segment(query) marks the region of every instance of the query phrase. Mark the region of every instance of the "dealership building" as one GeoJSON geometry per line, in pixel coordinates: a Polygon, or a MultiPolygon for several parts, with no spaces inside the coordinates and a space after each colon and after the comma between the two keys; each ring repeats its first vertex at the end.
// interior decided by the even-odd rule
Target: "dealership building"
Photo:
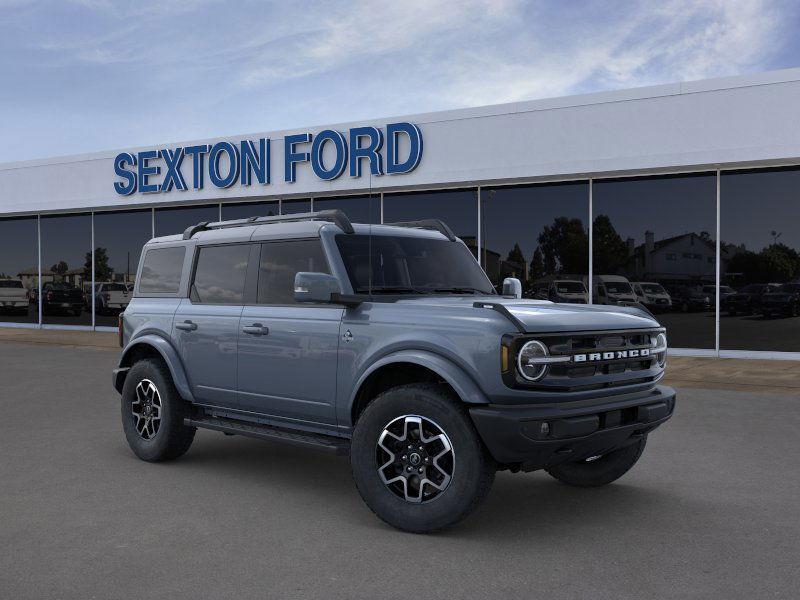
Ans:
{"type": "Polygon", "coordinates": [[[776,72],[281,131],[158,145],[118,150],[0,165],[0,326],[105,330],[116,326],[116,312],[106,304],[109,293],[129,297],[143,244],[151,237],[179,233],[197,222],[340,209],[354,222],[385,223],[432,218],[442,219],[469,246],[496,286],[507,276],[519,277],[526,297],[558,299],[562,292],[600,304],[631,298],[651,307],[668,330],[672,352],[686,355],[800,359],[800,286],[800,232],[800,68],[776,72]],[[64,291],[81,296],[81,305],[61,306],[64,291]],[[770,301],[779,309],[769,318],[762,313],[770,301]]]}

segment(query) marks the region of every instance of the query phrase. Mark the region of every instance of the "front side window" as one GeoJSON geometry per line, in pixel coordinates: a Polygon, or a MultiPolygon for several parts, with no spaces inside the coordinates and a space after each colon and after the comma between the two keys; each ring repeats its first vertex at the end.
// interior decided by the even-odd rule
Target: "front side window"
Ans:
{"type": "Polygon", "coordinates": [[[191,290],[191,298],[193,302],[212,304],[242,304],[250,248],[250,244],[232,244],[234,245],[203,247],[199,249],[193,284],[191,290]]]}
{"type": "Polygon", "coordinates": [[[166,248],[154,248],[147,251],[142,268],[141,276],[139,284],[139,293],[144,294],[156,293],[161,294],[174,294],[178,292],[185,253],[185,246],[166,248]]]}
{"type": "Polygon", "coordinates": [[[355,293],[385,293],[389,294],[418,293],[470,293],[495,294],[494,289],[469,250],[461,243],[429,238],[397,236],[339,235],[336,240],[355,293]]]}
{"type": "Polygon", "coordinates": [[[258,288],[258,304],[295,304],[294,283],[296,272],[313,272],[330,273],[320,241],[315,240],[301,240],[262,243],[259,273],[258,288]]]}

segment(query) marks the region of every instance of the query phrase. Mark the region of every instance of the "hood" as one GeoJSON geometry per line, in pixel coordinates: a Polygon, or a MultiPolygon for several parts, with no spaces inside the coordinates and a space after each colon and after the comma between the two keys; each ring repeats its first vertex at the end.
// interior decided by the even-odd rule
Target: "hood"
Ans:
{"type": "Polygon", "coordinates": [[[430,297],[422,298],[410,298],[399,302],[425,303],[437,306],[461,306],[471,308],[475,302],[482,302],[500,304],[506,307],[510,313],[524,325],[526,332],[537,333],[608,330],[637,329],[659,327],[659,322],[642,310],[634,307],[554,303],[542,300],[512,299],[499,296],[474,296],[430,297]]]}

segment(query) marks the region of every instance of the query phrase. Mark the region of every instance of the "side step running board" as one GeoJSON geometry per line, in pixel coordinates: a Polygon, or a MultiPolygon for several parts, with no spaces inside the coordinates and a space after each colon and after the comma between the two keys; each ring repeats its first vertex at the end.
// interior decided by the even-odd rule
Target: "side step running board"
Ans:
{"type": "Polygon", "coordinates": [[[276,441],[280,441],[302,446],[313,447],[341,455],[349,454],[349,440],[333,436],[304,432],[290,431],[268,425],[245,422],[231,419],[216,417],[200,417],[196,418],[184,418],[184,425],[213,430],[229,434],[238,435],[276,441]]]}

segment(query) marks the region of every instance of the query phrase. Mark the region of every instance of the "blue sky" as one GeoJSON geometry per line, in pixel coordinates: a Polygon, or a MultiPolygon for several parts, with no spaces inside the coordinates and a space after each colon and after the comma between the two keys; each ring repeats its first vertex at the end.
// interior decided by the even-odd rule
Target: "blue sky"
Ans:
{"type": "Polygon", "coordinates": [[[291,2],[190,0],[174,1],[59,0],[55,1],[0,0],[0,162],[330,123],[746,73],[800,65],[800,3],[762,0],[586,2],[568,1],[519,2],[514,0],[291,2]]]}

